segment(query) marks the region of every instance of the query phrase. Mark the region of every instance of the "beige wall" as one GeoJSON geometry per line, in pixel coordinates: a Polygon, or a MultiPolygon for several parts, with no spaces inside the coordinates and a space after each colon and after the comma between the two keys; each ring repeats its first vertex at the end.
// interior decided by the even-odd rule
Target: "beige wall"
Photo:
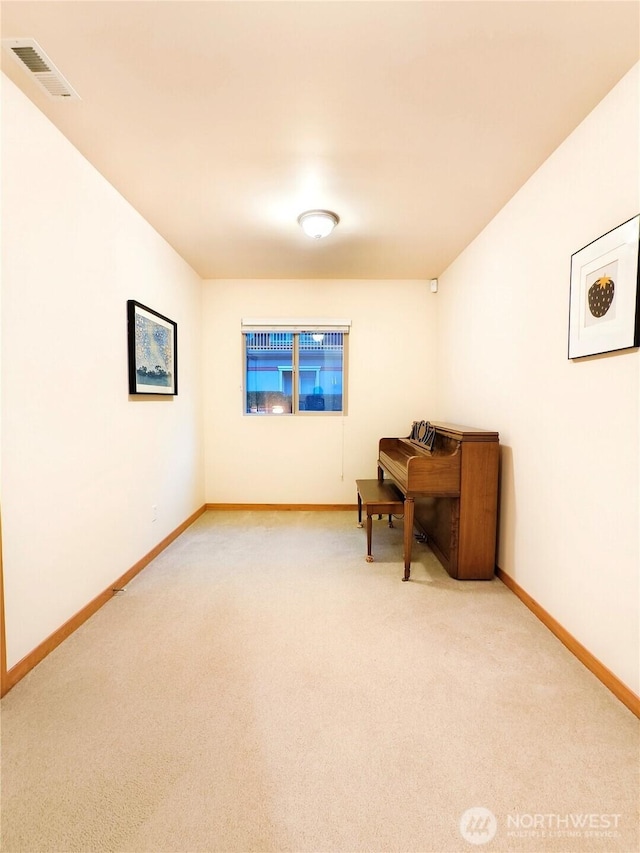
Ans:
{"type": "Polygon", "coordinates": [[[148,552],[203,503],[200,318],[202,285],[198,277],[20,92],[7,78],[2,78],[2,507],[7,647],[7,663],[10,668],[148,552]],[[127,380],[126,300],[133,297],[177,321],[179,340],[179,395],[172,399],[129,398],[127,380]],[[158,505],[157,522],[152,522],[151,506],[158,505]]]}
{"type": "Polygon", "coordinates": [[[377,441],[383,435],[407,435],[413,419],[427,417],[434,411],[437,382],[435,366],[435,300],[426,281],[309,280],[303,281],[206,281],[204,299],[204,339],[206,466],[206,493],[208,502],[275,503],[355,503],[355,479],[376,477],[377,441]],[[243,414],[241,321],[243,317],[341,317],[353,321],[348,346],[348,415],[340,416],[251,417],[243,414]]]}
{"type": "Polygon", "coordinates": [[[442,381],[440,399],[444,417],[499,430],[503,446],[499,565],[628,686],[639,693],[639,605],[640,357],[638,350],[576,361],[567,360],[570,254],[639,212],[639,70],[637,65],[560,147],[440,278],[438,329],[442,381]]]}

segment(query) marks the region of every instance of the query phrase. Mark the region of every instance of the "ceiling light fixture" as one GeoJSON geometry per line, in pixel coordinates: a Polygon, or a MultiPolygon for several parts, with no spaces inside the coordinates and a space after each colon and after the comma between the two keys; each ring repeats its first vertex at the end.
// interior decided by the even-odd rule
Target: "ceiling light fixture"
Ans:
{"type": "Polygon", "coordinates": [[[318,239],[328,236],[339,222],[339,217],[333,212],[326,210],[309,210],[299,215],[298,222],[304,231],[308,236],[318,239]]]}

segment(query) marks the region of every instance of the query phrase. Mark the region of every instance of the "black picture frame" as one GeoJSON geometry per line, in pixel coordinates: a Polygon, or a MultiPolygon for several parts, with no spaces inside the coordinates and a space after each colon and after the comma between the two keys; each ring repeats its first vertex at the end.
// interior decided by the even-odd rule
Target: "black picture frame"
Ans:
{"type": "Polygon", "coordinates": [[[640,346],[640,215],[637,215],[596,239],[571,256],[568,359],[573,359],[633,348],[640,346]]]}
{"type": "Polygon", "coordinates": [[[178,392],[177,338],[177,323],[156,311],[134,300],[127,300],[128,365],[129,395],[154,395],[175,396],[178,392]]]}

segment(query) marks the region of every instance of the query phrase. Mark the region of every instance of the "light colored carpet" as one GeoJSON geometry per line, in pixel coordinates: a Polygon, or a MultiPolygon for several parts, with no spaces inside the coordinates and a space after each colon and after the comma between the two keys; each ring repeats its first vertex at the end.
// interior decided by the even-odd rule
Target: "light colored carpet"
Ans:
{"type": "Polygon", "coordinates": [[[426,546],[416,543],[411,583],[402,583],[402,522],[390,531],[384,521],[374,521],[373,564],[365,562],[365,535],[351,512],[208,512],[117,596],[5,696],[2,703],[2,851],[342,851],[528,851],[638,851],[638,721],[539,622],[500,581],[458,582],[450,579],[426,546]]]}

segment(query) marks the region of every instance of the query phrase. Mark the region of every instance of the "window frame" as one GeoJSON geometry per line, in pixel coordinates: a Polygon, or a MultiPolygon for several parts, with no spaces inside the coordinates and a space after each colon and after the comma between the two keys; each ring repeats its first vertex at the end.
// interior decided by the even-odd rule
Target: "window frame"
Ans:
{"type": "Polygon", "coordinates": [[[250,417],[317,416],[346,416],[348,401],[348,344],[351,321],[342,319],[265,319],[243,318],[241,323],[242,343],[242,404],[243,414],[250,417]],[[291,396],[291,412],[253,412],[247,410],[248,380],[248,360],[247,335],[256,332],[269,334],[284,332],[292,335],[292,355],[291,366],[276,365],[279,375],[279,387],[283,389],[285,372],[291,372],[292,391],[291,396]],[[316,372],[316,384],[322,366],[310,368],[300,366],[299,350],[300,338],[302,334],[325,334],[331,332],[342,332],[342,363],[341,367],[342,385],[342,406],[340,411],[328,410],[300,409],[300,378],[303,371],[316,372]]]}

